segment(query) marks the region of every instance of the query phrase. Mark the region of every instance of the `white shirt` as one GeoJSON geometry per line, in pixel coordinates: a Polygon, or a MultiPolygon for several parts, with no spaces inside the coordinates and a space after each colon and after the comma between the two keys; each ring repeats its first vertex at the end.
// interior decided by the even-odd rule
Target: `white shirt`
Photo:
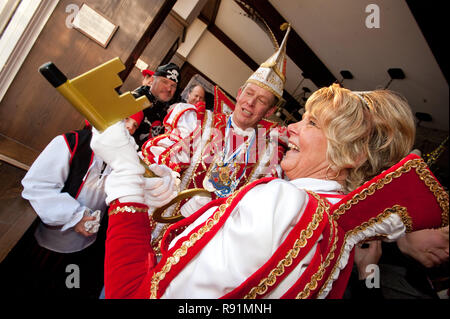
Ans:
{"type": "MultiPolygon", "coordinates": [[[[273,254],[299,220],[306,208],[308,200],[306,189],[319,193],[337,194],[341,187],[338,182],[306,178],[294,180],[290,182],[278,179],[255,187],[246,194],[231,213],[224,225],[210,241],[183,269],[171,282],[161,298],[219,298],[237,287],[262,266],[273,254]]],[[[322,236],[307,255],[296,267],[266,298],[278,298],[283,295],[300,276],[306,268],[310,261],[322,236]]],[[[201,216],[182,233],[173,240],[169,247],[170,248],[181,238],[213,214],[217,207],[212,207],[201,216]]],[[[331,203],[337,202],[339,198],[328,198],[331,203]]]]}
{"type": "Polygon", "coordinates": [[[70,153],[63,136],[57,136],[51,141],[34,162],[22,181],[24,189],[22,193],[23,198],[27,199],[44,224],[51,226],[61,226],[57,229],[45,227],[41,223],[36,230],[35,237],[41,246],[57,252],[68,253],[82,250],[94,242],[97,234],[87,237],[75,232],[73,228],[81,219],[86,211],[91,213],[97,210],[101,210],[103,214],[106,207],[104,185],[107,176],[111,170],[107,165],[102,174],[103,161],[94,155],[93,160],[84,179],[84,183],[77,200],[65,192],[61,192],[70,170],[69,162],[70,153]]]}

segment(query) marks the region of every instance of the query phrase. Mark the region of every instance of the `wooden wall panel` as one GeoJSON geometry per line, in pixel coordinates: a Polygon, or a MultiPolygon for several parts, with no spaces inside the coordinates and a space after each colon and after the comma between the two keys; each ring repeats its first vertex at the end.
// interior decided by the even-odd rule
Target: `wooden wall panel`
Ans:
{"type": "Polygon", "coordinates": [[[61,0],[37,40],[8,91],[0,104],[0,133],[37,151],[41,151],[54,136],[82,126],[83,119],[63,97],[39,74],[38,69],[44,62],[52,61],[65,73],[68,78],[72,78],[92,68],[117,56],[125,61],[137,42],[164,2],[163,0],[148,0],[144,1],[128,0],[93,0],[89,1],[71,0],[61,0]],[[95,9],[120,27],[105,50],[101,46],[74,29],[67,28],[65,22],[68,15],[65,11],[67,5],[74,4],[80,6],[84,2],[95,9]]]}
{"type": "MultiPolygon", "coordinates": [[[[147,63],[150,70],[155,70],[160,65],[166,54],[177,39],[182,36],[183,30],[182,24],[174,18],[174,16],[170,14],[165,20],[151,41],[147,46],[142,54],[141,53],[140,59],[147,63]]],[[[141,85],[142,77],[140,70],[135,67],[125,81],[121,91],[123,92],[132,90],[141,85]]]]}

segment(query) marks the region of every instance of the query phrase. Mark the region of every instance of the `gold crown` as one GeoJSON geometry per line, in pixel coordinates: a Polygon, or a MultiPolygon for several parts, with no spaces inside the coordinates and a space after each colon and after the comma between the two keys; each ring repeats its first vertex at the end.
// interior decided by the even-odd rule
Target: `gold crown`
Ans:
{"type": "Polygon", "coordinates": [[[282,100],[283,91],[286,78],[286,48],[287,40],[291,27],[289,23],[284,23],[280,28],[282,31],[287,30],[283,40],[277,51],[268,59],[251,75],[247,81],[249,83],[253,83],[263,88],[268,90],[276,96],[280,100],[282,100]]]}

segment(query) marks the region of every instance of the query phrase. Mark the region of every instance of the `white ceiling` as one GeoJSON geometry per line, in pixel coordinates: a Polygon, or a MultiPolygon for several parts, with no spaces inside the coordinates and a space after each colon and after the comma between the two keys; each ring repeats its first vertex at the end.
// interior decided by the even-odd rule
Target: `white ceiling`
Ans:
{"type": "MultiPolygon", "coordinates": [[[[402,0],[378,0],[374,1],[346,0],[269,0],[272,4],[338,80],[342,79],[340,70],[349,70],[355,78],[344,80],[343,85],[351,90],[369,90],[385,87],[391,78],[386,71],[390,68],[402,68],[406,77],[402,80],[393,80],[388,88],[403,94],[408,100],[414,112],[425,112],[431,114],[433,122],[422,122],[421,126],[449,131],[449,102],[448,85],[424,37],[406,3],[402,0]],[[380,10],[380,28],[366,28],[365,20],[372,12],[366,12],[366,6],[370,3],[376,3],[380,10]]],[[[246,17],[242,9],[233,0],[222,0],[218,12],[215,23],[222,31],[238,45],[258,64],[264,62],[273,52],[273,47],[269,38],[252,20],[246,17]]],[[[285,89],[293,96],[299,93],[294,91],[302,79],[301,70],[288,58],[287,69],[287,81],[285,89]]],[[[299,88],[306,86],[312,91],[318,89],[309,79],[305,79],[299,88]]]]}

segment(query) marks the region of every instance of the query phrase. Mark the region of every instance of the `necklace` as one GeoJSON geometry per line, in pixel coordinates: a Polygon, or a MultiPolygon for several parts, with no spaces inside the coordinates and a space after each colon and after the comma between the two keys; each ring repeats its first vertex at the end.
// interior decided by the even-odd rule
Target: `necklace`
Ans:
{"type": "Polygon", "coordinates": [[[228,119],[225,134],[225,145],[222,153],[219,153],[215,156],[212,169],[207,174],[203,182],[204,188],[214,193],[219,197],[225,197],[231,194],[237,187],[240,181],[244,175],[247,167],[250,150],[254,142],[256,134],[254,130],[251,135],[237,149],[229,155],[227,154],[231,152],[230,147],[231,121],[231,115],[228,119]],[[242,172],[238,177],[237,174],[240,167],[236,161],[238,157],[243,150],[245,150],[245,158],[244,167],[242,172]]]}

